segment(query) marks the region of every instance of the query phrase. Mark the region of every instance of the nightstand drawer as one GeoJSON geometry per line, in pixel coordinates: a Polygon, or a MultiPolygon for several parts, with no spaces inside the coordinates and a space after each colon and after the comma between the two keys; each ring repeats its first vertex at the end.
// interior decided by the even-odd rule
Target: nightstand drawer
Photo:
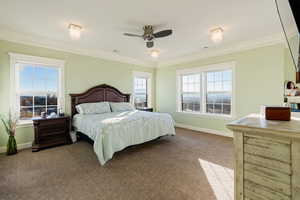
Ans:
{"type": "Polygon", "coordinates": [[[67,128],[65,123],[62,123],[58,124],[54,125],[56,126],[52,125],[40,125],[38,128],[39,134],[40,136],[45,135],[51,135],[51,133],[55,134],[57,132],[65,132],[67,128]]]}
{"type": "Polygon", "coordinates": [[[65,135],[65,133],[66,131],[61,129],[60,130],[56,130],[48,131],[50,130],[40,131],[39,137],[42,138],[49,136],[64,135],[65,135]]]}
{"type": "Polygon", "coordinates": [[[65,134],[62,132],[61,134],[55,135],[51,135],[45,136],[41,138],[39,143],[42,144],[59,144],[57,143],[61,144],[66,143],[66,139],[67,139],[65,134]]]}
{"type": "Polygon", "coordinates": [[[35,122],[39,125],[55,125],[55,126],[59,124],[65,124],[67,120],[68,119],[54,118],[49,118],[45,119],[38,120],[35,122]]]}

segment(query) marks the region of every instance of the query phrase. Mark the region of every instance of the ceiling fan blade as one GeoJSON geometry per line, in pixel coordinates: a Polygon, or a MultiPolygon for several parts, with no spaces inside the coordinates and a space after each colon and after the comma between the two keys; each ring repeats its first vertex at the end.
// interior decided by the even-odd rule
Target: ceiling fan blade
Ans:
{"type": "Polygon", "coordinates": [[[153,34],[155,38],[165,37],[171,35],[172,34],[172,30],[170,28],[169,30],[165,30],[161,31],[158,32],[153,34]]]}
{"type": "Polygon", "coordinates": [[[147,41],[146,44],[147,48],[152,48],[154,46],[154,42],[152,41],[147,41]]]}
{"type": "Polygon", "coordinates": [[[128,33],[124,33],[125,36],[136,37],[142,37],[142,35],[134,34],[128,33]]]}

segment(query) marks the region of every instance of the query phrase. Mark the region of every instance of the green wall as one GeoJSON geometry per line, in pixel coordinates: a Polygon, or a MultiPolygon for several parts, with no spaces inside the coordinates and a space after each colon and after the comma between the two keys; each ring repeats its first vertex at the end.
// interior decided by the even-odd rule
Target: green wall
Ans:
{"type": "Polygon", "coordinates": [[[285,48],[285,55],[284,53],[285,57],[284,56],[285,60],[285,80],[290,81],[294,81],[295,83],[296,79],[296,71],[295,66],[293,60],[291,56],[291,54],[288,48],[285,48]]]}
{"type": "MultiPolygon", "coordinates": [[[[176,70],[180,69],[205,66],[218,63],[236,61],[236,94],[236,117],[241,117],[254,112],[259,112],[260,105],[264,104],[273,105],[283,104],[283,83],[287,76],[285,67],[286,61],[286,54],[284,45],[277,45],[260,48],[222,56],[214,57],[177,65],[155,69],[101,59],[42,48],[19,44],[0,40],[0,113],[7,113],[9,105],[9,89],[10,85],[9,76],[9,59],[8,52],[24,54],[66,60],[65,75],[65,92],[67,113],[70,113],[70,99],[68,94],[82,92],[89,88],[98,84],[105,83],[109,84],[119,89],[123,92],[132,93],[132,71],[138,71],[153,72],[153,87],[152,101],[157,110],[161,112],[167,112],[172,114],[176,122],[195,127],[220,131],[228,131],[224,125],[233,119],[215,118],[190,114],[176,113],[176,70]]],[[[33,140],[33,127],[21,127],[17,129],[16,138],[18,143],[27,143],[33,140]]],[[[0,147],[6,144],[7,138],[2,126],[0,129],[0,147]]]]}
{"type": "Polygon", "coordinates": [[[299,33],[288,38],[289,43],[291,50],[286,46],[285,51],[285,79],[291,81],[296,81],[296,70],[294,60],[293,61],[294,57],[292,56],[296,56],[295,57],[296,64],[298,64],[299,46],[299,38],[300,40],[299,33]]]}
{"type": "MultiPolygon", "coordinates": [[[[155,107],[155,70],[152,68],[138,66],[131,64],[127,64],[118,62],[110,61],[92,57],[84,56],[53,50],[14,43],[0,40],[0,113],[7,113],[9,108],[9,90],[10,86],[9,57],[8,52],[11,52],[36,56],[52,58],[66,60],[65,73],[65,88],[66,112],[70,114],[70,102],[69,93],[80,93],[93,86],[104,83],[111,85],[126,93],[132,93],[133,83],[133,71],[138,71],[153,72],[153,78],[152,95],[153,99],[152,102],[155,107]]],[[[33,140],[33,127],[21,127],[17,129],[16,137],[17,143],[27,143],[33,140]]],[[[0,125],[0,147],[5,145],[7,140],[7,136],[3,129],[2,125],[0,125]]]]}
{"type": "Polygon", "coordinates": [[[156,72],[156,89],[157,87],[156,100],[157,110],[161,112],[167,112],[172,114],[176,122],[195,127],[220,131],[228,131],[225,126],[225,125],[233,119],[215,118],[192,114],[180,113],[176,112],[176,69],[199,67],[218,63],[236,61],[235,76],[236,83],[235,97],[236,118],[241,117],[251,113],[257,113],[260,109],[260,105],[266,104],[271,105],[281,105],[283,102],[283,85],[285,77],[284,60],[284,45],[273,45],[275,46],[270,46],[222,56],[205,59],[183,64],[160,68],[156,72]]]}

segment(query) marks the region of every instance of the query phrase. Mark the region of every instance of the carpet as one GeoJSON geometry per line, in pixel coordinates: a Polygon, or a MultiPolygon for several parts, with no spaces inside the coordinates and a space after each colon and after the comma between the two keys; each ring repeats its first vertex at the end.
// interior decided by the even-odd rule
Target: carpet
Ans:
{"type": "Polygon", "coordinates": [[[230,138],[178,128],[176,130],[177,135],[164,137],[147,143],[127,148],[115,154],[112,160],[101,167],[91,145],[83,141],[70,145],[66,145],[47,149],[32,153],[30,149],[23,150],[13,156],[0,155],[0,200],[7,200],[82,200],[182,200],[233,200],[233,140],[230,138]]]}

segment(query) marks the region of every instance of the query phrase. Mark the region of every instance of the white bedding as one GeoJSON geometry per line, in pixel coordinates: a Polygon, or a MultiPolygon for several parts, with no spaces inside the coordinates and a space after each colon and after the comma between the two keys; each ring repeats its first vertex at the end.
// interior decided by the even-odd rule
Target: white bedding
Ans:
{"type": "Polygon", "coordinates": [[[134,110],[135,111],[115,112],[100,114],[91,114],[87,115],[79,114],[75,115],[73,119],[73,125],[76,129],[76,130],[89,136],[94,142],[94,150],[102,166],[103,165],[112,158],[114,153],[132,145],[143,143],[165,135],[175,135],[174,121],[170,115],[166,113],[157,113],[140,111],[134,110]]]}

